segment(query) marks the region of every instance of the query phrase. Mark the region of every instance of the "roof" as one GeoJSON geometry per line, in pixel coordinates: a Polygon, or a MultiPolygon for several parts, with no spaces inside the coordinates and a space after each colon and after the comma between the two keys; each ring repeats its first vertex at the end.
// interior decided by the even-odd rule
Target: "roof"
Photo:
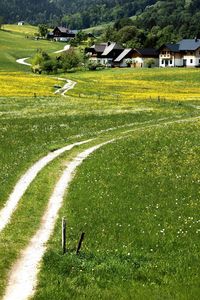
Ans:
{"type": "Polygon", "coordinates": [[[200,46],[200,39],[184,39],[179,42],[180,45],[179,50],[182,51],[190,50],[193,51],[199,48],[200,46]]]}
{"type": "Polygon", "coordinates": [[[176,53],[183,51],[194,51],[200,48],[200,39],[184,39],[179,42],[175,44],[168,44],[164,45],[159,49],[163,49],[161,48],[165,47],[172,51],[173,52],[178,52],[176,53]]]}
{"type": "Polygon", "coordinates": [[[157,57],[159,56],[157,50],[153,48],[146,48],[142,49],[136,48],[133,50],[137,52],[140,54],[144,57],[157,57]]]}
{"type": "Polygon", "coordinates": [[[89,49],[93,49],[97,52],[103,53],[107,45],[107,43],[102,43],[100,44],[96,44],[90,47],[89,49]]]}
{"type": "Polygon", "coordinates": [[[179,52],[180,50],[179,49],[179,45],[180,47],[179,43],[175,44],[169,44],[163,45],[171,51],[174,52],[179,52]]]}
{"type": "Polygon", "coordinates": [[[57,27],[60,31],[60,32],[64,33],[68,33],[69,31],[70,30],[64,27],[57,27]]]}
{"type": "Polygon", "coordinates": [[[126,48],[128,49],[124,49],[124,50],[115,60],[115,62],[119,62],[123,60],[132,50],[131,48],[126,48]]]}
{"type": "Polygon", "coordinates": [[[103,53],[102,52],[102,56],[106,56],[113,50],[124,50],[124,48],[120,45],[119,45],[116,43],[110,43],[110,44],[108,43],[103,53]]]}

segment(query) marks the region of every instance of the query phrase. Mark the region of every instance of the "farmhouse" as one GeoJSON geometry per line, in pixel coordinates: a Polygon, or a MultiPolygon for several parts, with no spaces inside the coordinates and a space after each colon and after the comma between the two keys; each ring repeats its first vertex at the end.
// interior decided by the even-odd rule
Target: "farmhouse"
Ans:
{"type": "Polygon", "coordinates": [[[199,67],[200,65],[200,39],[195,38],[197,39],[184,39],[179,42],[180,43],[174,44],[167,44],[162,46],[159,50],[159,66],[162,67],[199,67]]]}
{"type": "Polygon", "coordinates": [[[119,65],[121,67],[126,67],[129,65],[133,67],[138,68],[147,67],[148,65],[148,61],[149,63],[151,59],[152,66],[158,67],[159,63],[159,54],[156,49],[150,48],[140,49],[136,48],[134,49],[128,48],[130,49],[124,49],[124,51],[115,59],[115,63],[119,65]]]}
{"type": "Polygon", "coordinates": [[[136,48],[132,50],[132,66],[134,67],[138,67],[140,68],[149,66],[149,63],[151,59],[152,65],[152,66],[157,67],[159,66],[159,54],[157,50],[153,48],[146,48],[142,49],[136,48]]]}
{"type": "Polygon", "coordinates": [[[131,63],[132,54],[133,50],[131,48],[127,48],[123,50],[118,57],[114,60],[115,66],[122,67],[128,67],[130,64],[128,62],[129,59],[131,63]]]}
{"type": "Polygon", "coordinates": [[[18,24],[18,26],[22,26],[26,23],[23,21],[19,21],[18,24]]]}
{"type": "Polygon", "coordinates": [[[115,66],[115,59],[121,54],[124,49],[122,46],[114,42],[110,42],[106,43],[96,44],[90,47],[85,49],[85,52],[88,56],[90,61],[111,67],[115,66]]]}
{"type": "Polygon", "coordinates": [[[59,41],[69,41],[71,39],[75,38],[77,32],[67,29],[69,28],[61,27],[55,27],[52,33],[52,36],[54,40],[59,41]]]}
{"type": "Polygon", "coordinates": [[[130,66],[135,67],[146,67],[149,59],[153,59],[152,65],[157,66],[159,65],[159,56],[158,52],[154,49],[150,48],[144,49],[136,49],[128,48],[124,49],[121,45],[113,42],[111,43],[110,42],[106,43],[97,44],[85,49],[86,54],[89,56],[89,60],[98,63],[105,65],[109,67],[126,67],[130,66]]]}

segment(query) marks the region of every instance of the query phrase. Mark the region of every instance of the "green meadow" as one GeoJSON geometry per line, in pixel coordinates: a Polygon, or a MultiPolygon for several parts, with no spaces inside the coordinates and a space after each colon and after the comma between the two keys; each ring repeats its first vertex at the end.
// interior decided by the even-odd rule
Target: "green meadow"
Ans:
{"type": "Polygon", "coordinates": [[[54,95],[52,77],[45,75],[41,76],[41,93],[36,97],[32,96],[37,89],[37,81],[30,72],[28,67],[16,64],[15,59],[31,56],[38,47],[44,47],[49,53],[63,48],[63,44],[26,39],[23,33],[12,31],[0,31],[0,63],[2,80],[9,81],[10,89],[18,73],[20,78],[26,77],[26,88],[20,95],[20,83],[13,87],[12,95],[6,94],[4,86],[0,86],[0,209],[4,206],[13,188],[21,176],[37,161],[50,152],[72,143],[89,139],[93,140],[61,155],[42,170],[31,184],[22,198],[10,222],[0,234],[0,298],[3,296],[11,268],[38,228],[52,192],[66,165],[82,151],[90,147],[113,139],[113,142],[103,146],[86,159],[78,168],[74,178],[65,196],[63,206],[59,213],[55,229],[47,245],[47,250],[42,261],[36,292],[32,300],[100,299],[200,299],[199,271],[200,197],[199,189],[200,177],[199,165],[200,161],[199,133],[200,127],[199,98],[200,94],[199,86],[200,70],[187,69],[150,69],[146,70],[120,69],[62,74],[62,77],[77,81],[75,88],[67,93],[66,97],[54,95]],[[64,215],[67,219],[67,253],[63,256],[61,246],[61,220],[64,215]],[[85,239],[79,255],[74,254],[81,231],[85,233],[85,239]],[[42,93],[49,88],[47,95],[42,93]],[[30,88],[31,94],[25,93],[30,88]]]}
{"type": "MultiPolygon", "coordinates": [[[[29,26],[25,27],[21,26],[15,26],[13,31],[13,26],[9,26],[5,25],[4,30],[0,30],[0,71],[27,71],[27,66],[20,66],[16,62],[17,59],[33,56],[36,52],[37,49],[42,49],[50,53],[63,48],[63,43],[56,43],[43,40],[35,40],[32,35],[33,29],[31,26],[31,32],[29,26]],[[17,31],[16,27],[21,29],[21,31],[17,31]],[[29,35],[29,38],[25,37],[29,35]],[[25,30],[23,33],[22,29],[25,30]]],[[[34,32],[37,30],[34,26],[34,32]]]]}

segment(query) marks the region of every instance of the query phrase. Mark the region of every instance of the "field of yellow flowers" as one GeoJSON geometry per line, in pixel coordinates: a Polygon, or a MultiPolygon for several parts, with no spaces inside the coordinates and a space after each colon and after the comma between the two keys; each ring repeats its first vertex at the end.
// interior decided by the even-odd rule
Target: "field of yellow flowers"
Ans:
{"type": "Polygon", "coordinates": [[[197,69],[179,69],[175,68],[167,69],[160,69],[117,69],[94,72],[88,72],[73,74],[72,78],[78,81],[79,83],[75,90],[70,92],[70,94],[76,96],[101,98],[103,100],[116,99],[126,101],[136,99],[151,100],[156,100],[160,99],[170,101],[200,100],[200,88],[199,84],[200,78],[200,71],[197,69]]]}
{"type": "MultiPolygon", "coordinates": [[[[43,96],[53,96],[54,90],[55,92],[54,85],[59,84],[58,80],[44,75],[39,76],[34,74],[21,72],[0,72],[0,93],[1,97],[20,97],[43,96]]],[[[62,87],[63,83],[64,82],[60,82],[62,87]]]]}

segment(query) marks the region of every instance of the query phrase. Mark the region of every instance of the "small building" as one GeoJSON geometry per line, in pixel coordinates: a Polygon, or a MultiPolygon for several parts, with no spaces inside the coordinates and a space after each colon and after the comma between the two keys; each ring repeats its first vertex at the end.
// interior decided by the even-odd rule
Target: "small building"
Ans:
{"type": "Polygon", "coordinates": [[[113,43],[109,42],[108,43],[104,43],[96,44],[90,47],[85,49],[85,52],[88,56],[90,61],[111,67],[115,66],[114,60],[115,62],[115,60],[120,54],[124,49],[122,46],[116,43],[112,42],[113,43]]]}
{"type": "Polygon", "coordinates": [[[136,48],[132,50],[132,67],[133,67],[139,68],[148,67],[150,63],[151,60],[152,62],[151,66],[154,67],[158,67],[159,65],[159,53],[156,49],[152,48],[144,48],[142,49],[136,48]]]}
{"type": "Polygon", "coordinates": [[[194,38],[196,39],[184,39],[179,42],[175,44],[167,44],[160,47],[159,52],[159,66],[162,67],[200,67],[200,39],[194,38]]]}
{"type": "Polygon", "coordinates": [[[57,41],[61,41],[65,42],[70,40],[76,37],[76,33],[75,32],[70,30],[70,29],[63,27],[55,27],[55,28],[52,33],[53,33],[53,39],[57,41]]]}
{"type": "Polygon", "coordinates": [[[133,49],[131,48],[127,48],[123,50],[120,54],[114,61],[116,67],[130,67],[131,65],[133,49]]]}
{"type": "Polygon", "coordinates": [[[136,49],[126,48],[115,60],[115,62],[116,66],[123,67],[133,67],[137,68],[148,67],[151,61],[151,66],[154,67],[158,67],[159,63],[159,54],[156,49],[150,48],[146,48],[142,49],[134,48],[136,49]]]}
{"type": "Polygon", "coordinates": [[[23,21],[19,21],[18,24],[18,26],[22,26],[26,23],[23,21]]]}

